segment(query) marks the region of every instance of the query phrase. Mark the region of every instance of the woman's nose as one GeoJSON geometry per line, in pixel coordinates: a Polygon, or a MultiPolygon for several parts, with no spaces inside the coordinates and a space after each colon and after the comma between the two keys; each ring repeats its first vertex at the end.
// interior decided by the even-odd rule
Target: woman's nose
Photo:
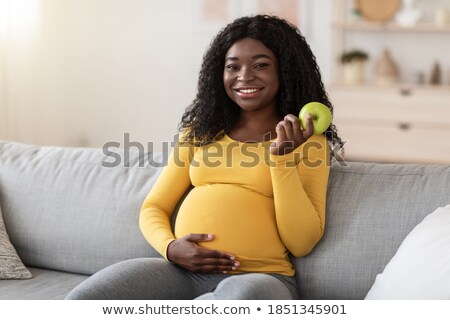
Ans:
{"type": "Polygon", "coordinates": [[[254,77],[253,73],[250,68],[241,68],[241,69],[238,75],[237,79],[238,81],[242,81],[244,82],[252,80],[254,77]]]}

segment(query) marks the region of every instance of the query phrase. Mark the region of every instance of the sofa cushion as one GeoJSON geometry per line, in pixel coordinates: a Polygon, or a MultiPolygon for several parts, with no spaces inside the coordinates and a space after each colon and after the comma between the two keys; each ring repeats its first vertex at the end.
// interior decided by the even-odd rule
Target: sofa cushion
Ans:
{"type": "Polygon", "coordinates": [[[378,275],[374,284],[365,299],[410,299],[421,300],[425,299],[444,300],[450,299],[450,231],[450,205],[437,209],[426,217],[422,222],[417,225],[405,239],[394,256],[385,268],[382,274],[378,275]]]}
{"type": "MultiPolygon", "coordinates": [[[[5,223],[8,229],[9,235],[25,265],[77,273],[90,274],[116,262],[131,258],[160,256],[145,240],[138,227],[139,212],[144,199],[160,172],[161,168],[148,166],[146,159],[140,159],[138,152],[130,152],[129,165],[125,166],[123,161],[114,167],[106,167],[105,163],[111,164],[116,159],[105,155],[101,149],[88,149],[35,146],[12,142],[0,142],[0,193],[5,223]]],[[[149,158],[157,162],[163,162],[162,154],[149,158]]],[[[121,150],[122,161],[125,153],[121,150]]]]}
{"type": "Polygon", "coordinates": [[[327,198],[326,228],[323,238],[308,256],[296,260],[297,278],[302,299],[363,299],[373,284],[377,274],[381,273],[386,265],[395,253],[406,236],[424,217],[438,207],[450,203],[450,167],[437,165],[392,164],[350,163],[347,168],[335,164],[331,169],[327,198]]]}
{"type": "Polygon", "coordinates": [[[0,281],[0,300],[41,300],[64,299],[69,292],[89,276],[36,268],[30,268],[30,270],[34,275],[33,279],[27,280],[4,280],[0,281]]]}
{"type": "Polygon", "coordinates": [[[29,271],[23,264],[14,247],[10,242],[3,220],[1,206],[0,202],[0,280],[9,279],[28,279],[32,277],[32,275],[29,271]]]}

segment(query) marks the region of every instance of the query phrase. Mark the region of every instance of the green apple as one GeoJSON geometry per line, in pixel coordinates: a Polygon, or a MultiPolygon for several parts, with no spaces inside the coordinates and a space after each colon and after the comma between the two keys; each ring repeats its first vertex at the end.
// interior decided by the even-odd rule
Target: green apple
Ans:
{"type": "Polygon", "coordinates": [[[332,120],[332,116],[330,111],[328,107],[323,104],[319,102],[310,102],[303,106],[300,111],[299,116],[302,128],[306,129],[306,116],[308,113],[311,115],[314,129],[313,132],[314,135],[319,135],[326,131],[330,125],[332,120]]]}

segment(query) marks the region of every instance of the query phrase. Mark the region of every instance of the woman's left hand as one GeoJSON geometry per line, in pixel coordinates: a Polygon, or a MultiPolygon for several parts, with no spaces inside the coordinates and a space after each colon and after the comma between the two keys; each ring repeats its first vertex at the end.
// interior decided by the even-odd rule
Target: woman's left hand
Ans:
{"type": "Polygon", "coordinates": [[[278,123],[276,127],[277,139],[271,144],[270,149],[270,153],[274,155],[283,155],[291,152],[294,150],[310,138],[313,134],[313,127],[312,118],[308,113],[306,116],[306,127],[304,130],[301,126],[299,118],[291,114],[287,114],[284,119],[278,123]]]}

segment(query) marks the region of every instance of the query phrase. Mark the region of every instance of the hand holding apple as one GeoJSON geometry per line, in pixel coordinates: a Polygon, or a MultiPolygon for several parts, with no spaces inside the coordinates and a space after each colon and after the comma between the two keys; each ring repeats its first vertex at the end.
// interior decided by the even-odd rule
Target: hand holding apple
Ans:
{"type": "Polygon", "coordinates": [[[313,125],[311,116],[306,115],[306,122],[305,129],[302,129],[299,118],[292,114],[289,114],[284,117],[284,119],[278,123],[276,127],[277,139],[271,144],[270,149],[270,153],[276,155],[283,155],[291,152],[304,143],[313,135],[313,125]]]}
{"type": "Polygon", "coordinates": [[[299,116],[302,128],[306,128],[306,115],[309,114],[312,118],[313,125],[314,129],[313,134],[317,135],[324,133],[330,125],[332,121],[332,116],[330,111],[328,107],[323,104],[319,102],[310,102],[303,106],[300,111],[299,116]]]}

